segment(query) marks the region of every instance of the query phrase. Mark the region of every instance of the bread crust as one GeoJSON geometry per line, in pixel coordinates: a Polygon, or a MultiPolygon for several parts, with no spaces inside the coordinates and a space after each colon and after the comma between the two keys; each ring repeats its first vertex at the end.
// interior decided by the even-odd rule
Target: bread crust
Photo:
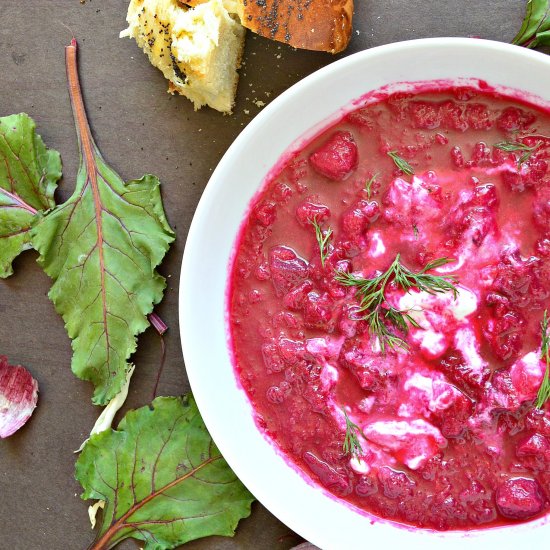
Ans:
{"type": "MultiPolygon", "coordinates": [[[[285,43],[297,48],[337,53],[343,51],[348,45],[352,33],[353,0],[229,0],[228,4],[235,6],[234,11],[239,15],[242,25],[254,32],[262,36],[285,43]]],[[[193,6],[206,0],[182,0],[187,4],[193,6]]]]}

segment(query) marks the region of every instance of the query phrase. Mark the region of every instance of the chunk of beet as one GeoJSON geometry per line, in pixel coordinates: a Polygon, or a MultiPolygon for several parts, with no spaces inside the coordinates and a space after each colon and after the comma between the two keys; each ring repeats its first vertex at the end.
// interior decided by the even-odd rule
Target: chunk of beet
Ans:
{"type": "Polygon", "coordinates": [[[447,438],[454,438],[462,436],[466,430],[468,425],[468,421],[472,414],[473,410],[473,404],[471,400],[463,395],[458,399],[454,400],[450,406],[436,415],[438,417],[440,430],[443,436],[447,438]]]}
{"type": "Polygon", "coordinates": [[[527,113],[520,109],[515,107],[506,107],[497,120],[497,127],[502,130],[507,132],[511,132],[528,128],[537,118],[531,113],[527,113]]]}
{"type": "Polygon", "coordinates": [[[278,346],[280,355],[285,362],[289,365],[293,365],[304,358],[305,350],[305,344],[301,341],[294,340],[287,338],[280,338],[278,342],[278,346]]]}
{"type": "Polygon", "coordinates": [[[348,338],[344,343],[341,349],[339,357],[339,361],[342,366],[348,369],[356,378],[363,389],[369,391],[376,391],[385,385],[388,379],[389,373],[386,369],[387,361],[381,360],[368,349],[363,348],[360,338],[348,338]]]}
{"type": "Polygon", "coordinates": [[[275,342],[270,342],[262,344],[262,355],[266,369],[266,373],[270,374],[284,370],[286,365],[282,358],[277,345],[275,342]]]}
{"type": "Polygon", "coordinates": [[[367,497],[372,495],[378,492],[377,480],[373,478],[366,475],[361,475],[355,487],[355,492],[358,496],[363,497],[367,497]]]}
{"type": "Polygon", "coordinates": [[[473,201],[477,206],[481,206],[489,208],[496,208],[498,205],[498,197],[495,185],[489,183],[476,185],[474,189],[474,197],[473,201]]]}
{"type": "Polygon", "coordinates": [[[455,206],[451,210],[445,218],[444,223],[448,236],[455,240],[462,240],[467,239],[477,246],[481,246],[483,242],[488,234],[497,232],[497,225],[496,218],[498,206],[498,198],[495,186],[491,184],[481,184],[476,186],[471,194],[464,194],[461,201],[455,206]]]}
{"type": "Polygon", "coordinates": [[[484,130],[488,129],[492,127],[492,122],[487,106],[477,103],[474,103],[466,105],[465,110],[465,115],[467,120],[470,127],[477,130],[484,130]]]}
{"type": "Polygon", "coordinates": [[[420,101],[411,101],[409,104],[410,113],[412,122],[414,128],[425,129],[434,129],[439,127],[441,123],[441,113],[440,104],[434,102],[420,101]]]}
{"type": "Polygon", "coordinates": [[[269,267],[271,275],[271,279],[277,295],[281,296],[302,283],[307,278],[308,272],[308,266],[307,262],[298,256],[295,251],[290,248],[283,246],[277,246],[272,248],[269,254],[269,267]]]}
{"type": "Polygon", "coordinates": [[[504,482],[497,488],[496,495],[496,503],[498,510],[502,516],[511,519],[522,520],[527,519],[541,512],[544,506],[544,499],[541,486],[536,480],[524,478],[512,478],[504,482]]]}
{"type": "Polygon", "coordinates": [[[268,200],[264,200],[254,207],[253,211],[253,215],[257,222],[262,226],[267,227],[273,224],[276,220],[276,206],[275,202],[268,200]]]}
{"type": "Polygon", "coordinates": [[[550,256],[550,240],[549,235],[537,240],[535,244],[535,251],[540,257],[547,258],[550,256]]]}
{"type": "Polygon", "coordinates": [[[550,441],[542,435],[538,433],[534,433],[519,442],[516,448],[516,453],[518,457],[534,456],[544,461],[550,460],[550,441]]]}
{"type": "Polygon", "coordinates": [[[550,414],[540,409],[533,408],[527,413],[526,418],[526,427],[550,438],[550,414]]]}
{"type": "Polygon", "coordinates": [[[352,486],[348,477],[343,473],[338,471],[326,462],[317,457],[316,455],[309,451],[304,453],[303,458],[305,462],[311,470],[319,479],[322,485],[342,496],[349,494],[352,490],[352,486]]]}
{"type": "Polygon", "coordinates": [[[403,472],[396,471],[388,467],[381,467],[378,472],[378,479],[381,485],[381,489],[385,496],[391,499],[404,499],[412,496],[416,483],[403,472]]]}
{"type": "Polygon", "coordinates": [[[492,150],[486,143],[482,142],[477,142],[474,146],[472,153],[471,158],[469,165],[474,166],[488,166],[492,164],[492,150]]]}
{"type": "Polygon", "coordinates": [[[320,223],[327,220],[330,216],[330,210],[327,206],[317,203],[312,200],[306,200],[297,207],[296,212],[296,217],[299,223],[304,227],[310,225],[314,220],[320,223]]]}
{"type": "Polygon", "coordinates": [[[290,291],[284,296],[283,301],[284,305],[289,309],[293,311],[299,311],[303,309],[305,305],[306,299],[309,292],[313,290],[313,284],[310,280],[306,280],[298,286],[290,291]]]}
{"type": "Polygon", "coordinates": [[[511,305],[511,301],[506,297],[495,293],[490,293],[486,299],[486,303],[489,307],[489,317],[484,320],[483,327],[483,336],[490,345],[492,350],[496,357],[503,361],[510,360],[517,358],[523,346],[523,332],[525,324],[525,318],[511,305]]]}
{"type": "Polygon", "coordinates": [[[334,308],[334,304],[328,293],[320,293],[313,291],[307,294],[304,305],[304,319],[305,323],[308,328],[314,328],[323,329],[332,332],[332,320],[334,308]]]}
{"type": "Polygon", "coordinates": [[[468,129],[468,122],[466,119],[463,106],[452,101],[445,101],[441,106],[442,126],[448,128],[464,131],[468,129]]]}
{"type": "Polygon", "coordinates": [[[538,192],[533,205],[533,220],[537,228],[544,233],[550,233],[550,189],[545,189],[538,192]]]}
{"type": "Polygon", "coordinates": [[[512,381],[509,372],[505,370],[501,370],[493,373],[491,381],[486,390],[485,399],[491,409],[502,410],[518,410],[520,403],[520,398],[512,381]]]}
{"type": "Polygon", "coordinates": [[[310,163],[316,172],[334,181],[343,181],[350,175],[357,166],[358,162],[358,151],[357,146],[352,134],[347,131],[339,131],[335,133],[313,153],[309,157],[310,163]]]}
{"type": "Polygon", "coordinates": [[[490,375],[490,371],[487,367],[475,368],[466,360],[460,351],[456,350],[452,350],[443,357],[440,362],[440,369],[456,384],[458,388],[470,394],[477,395],[481,392],[485,383],[488,379],[490,375]]]}
{"type": "Polygon", "coordinates": [[[492,287],[499,293],[507,297],[515,308],[539,307],[540,303],[547,298],[549,294],[544,284],[544,279],[543,266],[541,260],[534,256],[527,258],[523,258],[518,249],[505,249],[501,255],[500,261],[497,267],[497,273],[492,287]]]}
{"type": "Polygon", "coordinates": [[[353,238],[362,234],[368,223],[368,218],[360,207],[353,207],[342,214],[341,223],[342,231],[345,236],[353,238]]]}

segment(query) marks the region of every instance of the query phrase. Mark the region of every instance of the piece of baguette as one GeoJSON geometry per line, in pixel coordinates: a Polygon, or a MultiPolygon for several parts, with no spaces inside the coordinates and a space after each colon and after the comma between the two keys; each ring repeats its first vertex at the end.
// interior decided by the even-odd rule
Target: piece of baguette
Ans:
{"type": "Polygon", "coordinates": [[[238,73],[244,46],[245,30],[226,10],[221,0],[209,0],[193,8],[183,6],[176,0],[131,0],[127,16],[128,28],[120,33],[121,37],[132,37],[148,56],[151,63],[160,70],[169,81],[169,92],[176,92],[189,98],[197,109],[207,105],[221,112],[230,113],[233,108],[238,80],[238,73]]]}
{"type": "MultiPolygon", "coordinates": [[[[342,51],[347,47],[351,36],[354,5],[353,0],[224,0],[224,4],[227,10],[238,15],[243,26],[262,36],[285,43],[297,48],[324,51],[335,53],[342,51]]],[[[180,0],[186,4],[192,6],[198,5],[208,0],[180,0]]]]}

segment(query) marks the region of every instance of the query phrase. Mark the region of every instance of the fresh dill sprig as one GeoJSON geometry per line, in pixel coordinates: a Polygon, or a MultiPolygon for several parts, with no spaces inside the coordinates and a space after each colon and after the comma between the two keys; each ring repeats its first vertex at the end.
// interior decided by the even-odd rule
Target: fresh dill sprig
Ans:
{"type": "Polygon", "coordinates": [[[364,315],[360,318],[368,322],[370,333],[377,337],[382,353],[388,346],[393,349],[397,348],[408,349],[408,344],[400,337],[391,331],[388,325],[392,326],[399,331],[406,334],[410,324],[416,328],[421,328],[408,311],[399,310],[388,305],[386,299],[386,288],[391,281],[407,293],[413,288],[432,294],[452,292],[455,300],[458,294],[456,277],[449,275],[438,276],[426,272],[453,262],[448,258],[441,258],[430,262],[416,274],[401,263],[399,253],[386,272],[369,279],[357,276],[353,274],[339,271],[334,278],[343,285],[356,288],[356,295],[360,303],[358,312],[364,315]]]}
{"type": "Polygon", "coordinates": [[[517,141],[502,141],[494,145],[496,148],[508,153],[516,152],[521,153],[517,159],[518,170],[524,162],[525,163],[538,148],[542,145],[542,141],[537,142],[534,146],[529,146],[521,142],[517,141]]]}
{"type": "Polygon", "coordinates": [[[371,201],[372,190],[372,186],[373,184],[376,180],[378,176],[378,173],[375,173],[370,179],[366,181],[365,185],[365,189],[367,193],[367,200],[371,201]]]}
{"type": "Polygon", "coordinates": [[[346,410],[342,408],[344,414],[346,425],[346,432],[343,444],[343,450],[345,454],[353,457],[357,457],[363,455],[363,450],[359,440],[359,435],[364,436],[361,429],[348,417],[346,410]]]}
{"type": "Polygon", "coordinates": [[[519,152],[517,151],[525,152],[534,150],[539,145],[533,146],[529,146],[521,142],[515,141],[503,141],[495,144],[494,146],[499,149],[506,152],[519,152]]]}
{"type": "Polygon", "coordinates": [[[548,332],[548,323],[549,325],[547,309],[545,310],[541,324],[542,339],[541,348],[541,359],[545,361],[546,365],[546,368],[544,377],[538,392],[535,404],[537,408],[541,409],[550,398],[550,338],[548,332]]]}
{"type": "Polygon", "coordinates": [[[316,217],[311,222],[315,229],[315,233],[319,248],[321,261],[323,268],[325,267],[325,261],[328,256],[329,252],[329,245],[331,237],[333,232],[331,228],[330,228],[325,231],[323,231],[318,222],[316,217]]]}
{"type": "Polygon", "coordinates": [[[390,151],[386,153],[393,161],[397,168],[401,170],[404,174],[409,175],[414,175],[414,170],[410,164],[404,159],[398,155],[396,151],[390,151]]]}

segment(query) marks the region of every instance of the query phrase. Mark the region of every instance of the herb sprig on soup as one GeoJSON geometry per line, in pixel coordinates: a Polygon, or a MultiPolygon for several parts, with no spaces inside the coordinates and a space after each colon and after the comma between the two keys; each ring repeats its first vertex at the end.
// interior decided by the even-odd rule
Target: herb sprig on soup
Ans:
{"type": "Polygon", "coordinates": [[[550,493],[550,397],[547,310],[550,306],[550,113],[492,91],[463,87],[434,90],[389,94],[375,103],[353,111],[294,155],[267,183],[254,202],[241,230],[232,267],[228,308],[236,372],[255,409],[258,424],[293,464],[331,493],[374,515],[421,527],[437,529],[471,529],[533,519],[548,512],[550,493]]]}

